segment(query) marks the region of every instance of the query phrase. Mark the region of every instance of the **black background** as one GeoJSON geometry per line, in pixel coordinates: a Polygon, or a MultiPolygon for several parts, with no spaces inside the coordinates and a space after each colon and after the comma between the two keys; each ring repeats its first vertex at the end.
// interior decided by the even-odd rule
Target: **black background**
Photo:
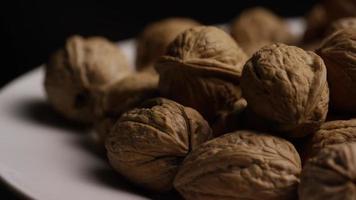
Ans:
{"type": "MultiPolygon", "coordinates": [[[[126,38],[135,37],[142,29],[145,24],[163,18],[171,16],[183,16],[193,18],[205,24],[223,23],[229,21],[245,8],[256,6],[264,6],[270,8],[279,15],[287,17],[302,16],[307,12],[316,1],[310,0],[288,1],[275,1],[271,0],[253,1],[246,0],[242,1],[234,0],[236,1],[176,1],[172,0],[162,1],[139,1],[135,0],[115,1],[98,1],[90,0],[68,1],[58,1],[13,1],[9,4],[1,6],[0,19],[1,41],[1,54],[3,58],[1,60],[0,87],[21,74],[45,62],[51,52],[60,47],[64,42],[67,37],[73,34],[80,34],[85,36],[94,35],[101,35],[115,41],[121,40],[126,38]]],[[[15,199],[17,198],[7,189],[0,184],[0,199],[15,199]]]]}

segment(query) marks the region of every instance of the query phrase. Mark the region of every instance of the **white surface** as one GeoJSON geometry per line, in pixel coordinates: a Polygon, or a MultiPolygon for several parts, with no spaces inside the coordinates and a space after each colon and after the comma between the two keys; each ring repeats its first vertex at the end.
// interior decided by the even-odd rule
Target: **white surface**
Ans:
{"type": "MultiPolygon", "coordinates": [[[[137,191],[129,190],[130,186],[111,170],[105,159],[95,154],[90,148],[88,141],[88,130],[84,130],[67,123],[53,112],[46,103],[42,85],[43,77],[43,69],[41,67],[20,77],[4,88],[0,93],[0,178],[17,190],[25,195],[34,199],[52,200],[61,199],[98,199],[102,200],[147,199],[147,197],[139,195],[137,191]]],[[[134,40],[118,43],[129,59],[129,63],[133,64],[134,54],[134,40]]],[[[303,29],[303,24],[293,19],[290,24],[291,28],[296,35],[300,34],[303,29]]]]}

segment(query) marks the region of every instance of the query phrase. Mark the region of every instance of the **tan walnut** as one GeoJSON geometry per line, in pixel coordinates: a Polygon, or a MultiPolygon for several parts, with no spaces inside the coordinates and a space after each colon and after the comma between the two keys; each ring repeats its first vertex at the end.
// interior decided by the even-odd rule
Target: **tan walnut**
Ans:
{"type": "Polygon", "coordinates": [[[352,119],[350,120],[342,120],[330,121],[323,124],[320,128],[313,136],[311,142],[311,155],[314,155],[322,149],[335,144],[342,144],[352,142],[356,142],[356,119],[352,119]]]}
{"type": "Polygon", "coordinates": [[[253,56],[246,64],[244,68],[241,80],[241,86],[244,98],[247,100],[248,108],[259,117],[265,120],[269,127],[275,131],[282,132],[288,137],[302,137],[317,130],[326,117],[328,109],[329,94],[328,85],[326,79],[326,68],[321,58],[313,52],[305,51],[297,47],[280,44],[274,44],[265,47],[258,51],[253,56]]]}
{"type": "Polygon", "coordinates": [[[345,144],[338,144],[329,146],[323,149],[314,157],[307,162],[303,169],[301,176],[301,182],[299,186],[299,199],[302,200],[352,200],[356,199],[356,188],[355,184],[356,172],[356,143],[349,143],[345,144]]]}
{"type": "Polygon", "coordinates": [[[356,66],[356,29],[348,29],[346,30],[341,30],[331,35],[323,41],[323,43],[317,52],[323,59],[327,68],[328,72],[328,81],[330,89],[330,104],[331,108],[335,111],[352,113],[356,112],[356,101],[354,100],[356,97],[356,72],[355,74],[356,66]]]}
{"type": "Polygon", "coordinates": [[[191,19],[185,18],[169,18],[150,24],[144,28],[144,31],[138,36],[136,56],[136,66],[139,71],[146,68],[152,67],[154,63],[159,57],[165,53],[167,47],[175,38],[179,34],[189,28],[200,25],[199,23],[191,19]]]}
{"type": "Polygon", "coordinates": [[[93,91],[127,75],[130,70],[125,57],[117,46],[104,38],[98,37],[94,37],[84,38],[80,36],[72,36],[66,41],[65,46],[53,54],[46,66],[45,80],[44,84],[48,99],[55,109],[70,119],[85,122],[92,122],[94,118],[93,110],[94,102],[91,95],[93,91]]]}
{"type": "Polygon", "coordinates": [[[298,154],[294,147],[291,143],[284,139],[260,133],[249,131],[239,131],[226,134],[203,144],[186,157],[175,179],[174,184],[175,188],[188,200],[213,200],[217,199],[232,200],[243,200],[247,199],[252,200],[285,200],[294,199],[297,195],[297,188],[299,181],[299,175],[301,171],[301,162],[298,154]]]}
{"type": "Polygon", "coordinates": [[[270,11],[260,7],[245,10],[232,22],[231,29],[231,35],[248,55],[251,55],[265,45],[270,44],[275,42],[290,43],[294,41],[294,36],[290,33],[288,28],[285,22],[279,17],[275,15],[270,11]]]}
{"type": "Polygon", "coordinates": [[[99,144],[103,144],[112,127],[115,123],[120,117],[123,113],[137,106],[147,100],[158,96],[158,76],[154,74],[145,72],[141,72],[139,73],[133,73],[104,88],[96,93],[96,100],[95,113],[97,118],[95,124],[95,129],[98,136],[98,140],[99,144]]]}
{"type": "Polygon", "coordinates": [[[229,109],[241,96],[241,91],[239,84],[242,68],[246,60],[246,55],[236,44],[230,36],[218,28],[206,26],[199,26],[187,30],[181,34],[170,44],[165,55],[161,57],[155,66],[160,76],[159,87],[161,94],[182,104],[196,109],[209,121],[215,118],[218,112],[225,109],[229,109]]]}
{"type": "Polygon", "coordinates": [[[356,29],[356,17],[350,17],[346,18],[342,18],[335,21],[330,25],[326,32],[326,35],[331,35],[331,34],[341,30],[348,29],[356,29]]]}
{"type": "Polygon", "coordinates": [[[159,98],[157,99],[149,100],[140,107],[129,111],[123,114],[119,120],[114,126],[106,141],[107,155],[112,166],[120,173],[126,177],[131,181],[145,188],[156,191],[166,191],[172,189],[173,180],[177,172],[181,162],[189,152],[212,137],[212,132],[208,124],[198,112],[191,108],[183,106],[173,101],[167,99],[159,98]]]}

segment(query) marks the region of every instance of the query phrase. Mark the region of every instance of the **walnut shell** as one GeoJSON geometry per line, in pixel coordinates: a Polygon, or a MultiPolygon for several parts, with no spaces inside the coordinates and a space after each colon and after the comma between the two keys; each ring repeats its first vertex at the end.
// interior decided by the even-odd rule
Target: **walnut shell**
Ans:
{"type": "Polygon", "coordinates": [[[270,11],[260,7],[245,10],[232,22],[231,29],[231,35],[248,55],[251,55],[264,46],[276,42],[290,43],[293,41],[293,37],[288,28],[286,24],[282,19],[275,15],[270,11]]]}
{"type": "Polygon", "coordinates": [[[328,81],[330,89],[330,105],[335,111],[344,112],[356,112],[356,101],[353,100],[356,98],[356,72],[355,74],[356,66],[356,29],[350,29],[346,30],[341,30],[331,35],[323,41],[323,43],[317,52],[323,59],[327,68],[328,72],[328,81]]]}
{"type": "Polygon", "coordinates": [[[136,67],[140,70],[147,68],[152,67],[154,63],[158,58],[164,54],[168,45],[174,40],[177,35],[185,30],[195,26],[199,26],[199,23],[191,19],[185,18],[168,18],[148,25],[141,34],[138,38],[137,45],[136,67]]]}
{"type": "Polygon", "coordinates": [[[129,73],[129,66],[123,54],[116,45],[101,37],[96,37],[84,38],[80,36],[71,36],[66,42],[65,46],[54,54],[50,59],[46,66],[46,70],[44,86],[49,101],[54,107],[58,111],[68,118],[83,122],[92,122],[94,119],[93,109],[94,105],[94,101],[91,96],[93,91],[125,76],[129,73]]]}
{"type": "Polygon", "coordinates": [[[299,175],[301,171],[301,162],[298,154],[292,144],[285,140],[277,137],[249,131],[237,131],[214,139],[203,144],[186,157],[174,181],[174,186],[187,200],[191,199],[198,200],[221,199],[228,200],[232,199],[267,200],[272,200],[277,199],[282,200],[295,199],[299,180],[299,175]]]}
{"type": "Polygon", "coordinates": [[[297,47],[280,44],[275,44],[265,47],[258,51],[253,56],[246,64],[244,68],[241,80],[241,86],[244,98],[247,100],[248,106],[257,116],[263,118],[271,126],[273,130],[282,132],[290,137],[302,137],[313,132],[318,129],[321,123],[325,120],[328,109],[328,99],[329,101],[328,87],[326,79],[326,68],[321,58],[313,52],[305,51],[297,47]]]}
{"type": "Polygon", "coordinates": [[[137,106],[146,100],[158,96],[158,77],[157,75],[145,72],[139,73],[134,73],[108,86],[101,91],[97,93],[96,107],[96,111],[97,119],[95,123],[95,128],[98,135],[99,141],[97,142],[104,144],[105,139],[114,124],[120,117],[123,113],[137,106]]]}
{"type": "Polygon", "coordinates": [[[123,114],[120,119],[114,126],[109,136],[106,141],[107,155],[112,166],[120,173],[133,182],[146,188],[156,191],[166,191],[172,189],[173,180],[177,172],[179,165],[186,155],[202,143],[211,138],[211,130],[208,124],[198,112],[191,108],[183,106],[173,101],[166,99],[158,98],[147,102],[140,108],[134,109],[123,114]]]}
{"type": "Polygon", "coordinates": [[[342,120],[330,121],[323,124],[320,128],[313,136],[313,137],[311,141],[312,146],[311,147],[311,155],[314,155],[322,149],[328,146],[336,144],[340,144],[352,142],[356,142],[356,119],[352,119],[350,120],[342,120]]]}
{"type": "Polygon", "coordinates": [[[243,51],[239,48],[230,36],[218,28],[206,26],[190,28],[178,36],[169,46],[166,53],[158,62],[155,66],[160,76],[159,87],[161,94],[182,104],[196,109],[209,121],[214,118],[219,111],[230,108],[241,96],[241,91],[239,87],[239,81],[243,65],[246,60],[246,56],[243,51]]]}
{"type": "Polygon", "coordinates": [[[301,182],[299,186],[299,199],[304,200],[351,200],[356,199],[356,190],[354,181],[356,177],[356,143],[332,145],[320,151],[314,158],[310,159],[304,167],[301,176],[301,182]]]}
{"type": "Polygon", "coordinates": [[[326,35],[331,35],[331,34],[341,30],[348,29],[356,29],[356,17],[351,17],[347,18],[342,18],[333,22],[329,27],[326,32],[326,35]]]}

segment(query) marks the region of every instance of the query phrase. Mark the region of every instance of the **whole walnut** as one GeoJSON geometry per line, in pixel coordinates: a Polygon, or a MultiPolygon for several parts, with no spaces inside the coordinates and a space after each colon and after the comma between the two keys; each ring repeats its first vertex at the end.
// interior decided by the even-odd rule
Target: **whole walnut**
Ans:
{"type": "Polygon", "coordinates": [[[356,29],[356,17],[350,17],[348,18],[342,18],[333,22],[329,27],[326,32],[326,35],[331,35],[331,34],[336,32],[340,30],[349,29],[356,29]]]}
{"type": "Polygon", "coordinates": [[[301,174],[301,182],[299,186],[299,200],[352,200],[356,199],[355,179],[356,177],[356,143],[348,143],[346,144],[331,145],[323,149],[314,157],[308,161],[306,165],[305,165],[301,174]]]}
{"type": "Polygon", "coordinates": [[[208,26],[199,26],[187,30],[178,36],[169,46],[165,55],[160,58],[155,66],[160,76],[159,87],[161,94],[182,104],[196,109],[209,121],[215,118],[218,112],[222,110],[229,110],[234,103],[241,98],[241,92],[239,84],[242,68],[246,60],[246,55],[236,44],[230,36],[223,31],[217,28],[208,26]]]}
{"type": "Polygon", "coordinates": [[[355,69],[356,71],[356,29],[345,29],[336,32],[324,40],[322,46],[316,51],[323,59],[327,68],[328,72],[328,81],[330,89],[330,104],[331,108],[335,111],[348,113],[352,113],[356,112],[356,101],[354,100],[356,97],[356,80],[354,80],[356,77],[355,69]]]}
{"type": "Polygon", "coordinates": [[[239,131],[226,134],[203,144],[189,154],[184,161],[174,181],[174,186],[183,196],[186,200],[213,200],[217,199],[232,200],[242,199],[255,200],[285,200],[294,199],[297,195],[297,188],[299,181],[299,175],[301,171],[301,162],[298,154],[292,144],[281,138],[250,131],[239,131]]]}
{"type": "Polygon", "coordinates": [[[95,112],[97,117],[95,124],[96,133],[98,134],[99,143],[104,144],[105,139],[114,124],[120,117],[123,113],[137,106],[146,100],[158,96],[158,76],[151,73],[147,73],[141,72],[129,75],[106,87],[96,94],[97,95],[95,112]]]}
{"type": "Polygon", "coordinates": [[[65,46],[53,54],[46,66],[45,79],[44,84],[48,99],[55,109],[70,119],[82,122],[92,122],[94,118],[93,109],[95,103],[92,97],[92,92],[99,88],[111,83],[125,76],[130,72],[128,63],[125,57],[119,48],[114,44],[104,38],[96,37],[84,38],[80,36],[71,36],[66,42],[65,46]]]}
{"type": "Polygon", "coordinates": [[[166,191],[172,189],[173,180],[177,172],[181,162],[190,151],[196,148],[202,143],[211,138],[212,132],[208,124],[198,112],[191,108],[183,106],[173,101],[166,99],[159,98],[150,100],[140,107],[129,111],[123,114],[119,120],[114,126],[106,141],[107,155],[112,166],[120,173],[126,177],[131,181],[145,188],[156,191],[166,191]]]}
{"type": "Polygon", "coordinates": [[[282,19],[275,15],[270,11],[260,7],[245,10],[232,22],[231,29],[231,35],[248,55],[251,55],[265,45],[277,42],[290,43],[294,41],[294,36],[290,33],[288,28],[286,24],[282,19]]]}
{"type": "Polygon", "coordinates": [[[164,54],[168,45],[174,40],[177,35],[185,30],[195,26],[199,26],[199,23],[191,19],[185,18],[168,18],[148,25],[141,34],[138,38],[137,45],[136,67],[140,70],[147,68],[152,67],[155,62],[160,56],[164,54]]]}
{"type": "Polygon", "coordinates": [[[338,144],[342,144],[352,142],[356,142],[356,119],[353,119],[349,120],[342,120],[330,121],[323,124],[320,128],[313,136],[311,142],[311,155],[314,155],[322,149],[331,145],[338,144]]]}
{"type": "Polygon", "coordinates": [[[329,92],[326,77],[326,68],[321,58],[313,52],[305,51],[297,47],[280,44],[274,44],[265,47],[255,53],[251,59],[246,64],[243,71],[241,81],[241,86],[244,98],[247,100],[248,108],[257,116],[265,120],[272,130],[284,133],[287,137],[302,137],[315,131],[319,128],[320,124],[325,120],[328,109],[329,92]]]}

